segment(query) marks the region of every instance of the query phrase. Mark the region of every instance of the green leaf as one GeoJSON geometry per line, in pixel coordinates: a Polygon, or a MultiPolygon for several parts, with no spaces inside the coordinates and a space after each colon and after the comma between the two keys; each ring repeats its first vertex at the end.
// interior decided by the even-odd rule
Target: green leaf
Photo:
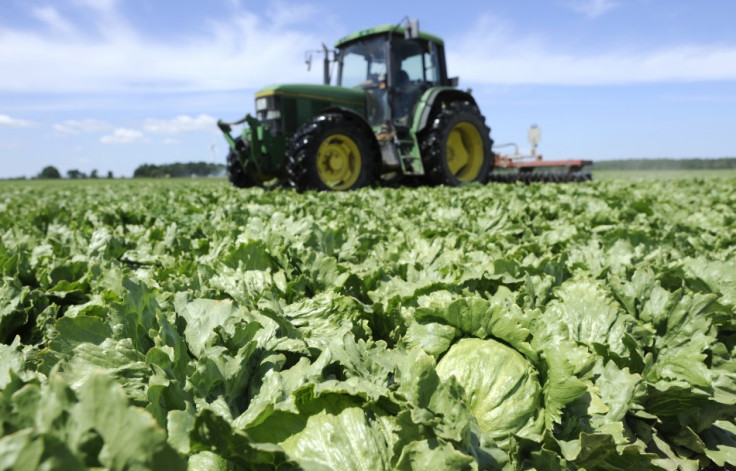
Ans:
{"type": "Polygon", "coordinates": [[[110,326],[101,319],[97,317],[87,316],[78,316],[76,317],[62,317],[57,320],[54,326],[57,334],[49,344],[49,348],[54,351],[64,355],[71,355],[76,347],[87,342],[94,345],[99,345],[112,336],[112,330],[110,326]]]}
{"type": "Polygon", "coordinates": [[[348,407],[337,413],[325,410],[310,416],[307,420],[303,429],[293,434],[281,444],[285,451],[305,468],[310,469],[315,463],[327,469],[361,470],[368,469],[389,469],[390,449],[387,440],[387,432],[379,420],[371,419],[362,408],[348,407]]]}
{"type": "Polygon", "coordinates": [[[184,333],[187,344],[194,356],[198,358],[205,355],[206,349],[217,341],[215,334],[215,328],[234,318],[247,318],[239,308],[230,301],[220,301],[205,299],[199,299],[189,302],[182,298],[177,304],[177,314],[186,320],[186,326],[184,333]]]}
{"type": "Polygon", "coordinates": [[[534,345],[538,348],[548,345],[553,345],[563,339],[567,339],[593,346],[595,344],[602,344],[607,346],[609,350],[622,356],[629,353],[623,342],[624,335],[631,330],[634,320],[625,314],[607,297],[598,282],[585,280],[568,281],[555,291],[555,299],[549,302],[545,310],[536,322],[536,328],[534,332],[534,345]]]}
{"type": "Polygon", "coordinates": [[[719,467],[732,466],[736,466],[736,425],[731,421],[716,421],[714,425],[700,434],[706,447],[705,452],[706,456],[711,460],[719,467]]]}
{"type": "Polygon", "coordinates": [[[130,340],[117,341],[110,338],[104,340],[98,345],[87,342],[78,343],[72,350],[60,350],[60,374],[75,390],[82,385],[89,379],[102,373],[115,380],[124,388],[127,396],[137,404],[145,404],[147,400],[146,390],[150,376],[152,372],[149,366],[145,364],[143,355],[134,348],[130,340]]]}
{"type": "Polygon", "coordinates": [[[28,313],[24,309],[25,300],[28,295],[28,288],[22,286],[16,281],[11,281],[4,278],[0,284],[0,342],[7,343],[16,335],[17,331],[27,323],[29,319],[28,313]]]}
{"type": "Polygon", "coordinates": [[[227,421],[209,409],[205,409],[197,415],[190,433],[191,447],[192,452],[199,452],[210,451],[236,464],[250,469],[261,467],[265,469],[266,465],[283,469],[297,469],[293,461],[289,460],[281,447],[277,445],[255,443],[243,432],[231,428],[227,421]]]}
{"type": "Polygon", "coordinates": [[[492,336],[508,343],[518,350],[531,357],[536,359],[536,354],[532,349],[528,342],[531,336],[528,326],[532,323],[515,303],[514,295],[510,290],[502,286],[497,291],[490,301],[476,297],[467,297],[459,299],[448,291],[436,291],[418,298],[419,307],[415,311],[414,315],[417,320],[426,322],[433,321],[445,323],[456,328],[462,332],[483,339],[492,336]]]}
{"type": "Polygon", "coordinates": [[[561,422],[561,412],[564,407],[587,392],[589,386],[578,377],[591,368],[595,360],[585,348],[580,347],[570,341],[566,341],[544,350],[543,357],[546,367],[546,380],[543,386],[543,390],[545,401],[545,421],[548,428],[552,428],[553,424],[561,422]]]}
{"type": "Polygon", "coordinates": [[[114,309],[110,314],[111,321],[122,326],[122,330],[119,334],[131,339],[136,349],[140,352],[144,353],[154,345],[149,335],[149,331],[157,329],[156,319],[161,309],[156,298],[156,291],[150,287],[143,281],[139,281],[128,278],[123,278],[122,283],[124,290],[122,303],[114,304],[114,309]]]}
{"type": "Polygon", "coordinates": [[[128,469],[138,467],[147,467],[159,469],[185,469],[185,464],[181,457],[167,444],[165,435],[151,416],[140,409],[128,406],[124,392],[120,386],[106,376],[93,375],[79,388],[79,402],[71,409],[70,413],[77,426],[72,430],[72,440],[81,446],[86,433],[91,430],[100,435],[105,445],[100,451],[98,458],[101,464],[111,469],[128,469]]]}
{"type": "Polygon", "coordinates": [[[732,308],[736,307],[736,264],[733,260],[729,261],[709,260],[703,257],[689,258],[683,261],[684,268],[687,274],[692,277],[703,281],[712,292],[720,294],[720,301],[727,306],[732,308]]]}
{"type": "Polygon", "coordinates": [[[414,322],[410,324],[403,339],[408,349],[415,347],[419,347],[427,353],[437,358],[448,349],[457,335],[457,331],[454,327],[435,322],[423,323],[414,322]]]}
{"type": "Polygon", "coordinates": [[[26,378],[30,376],[32,371],[27,363],[25,351],[26,349],[21,345],[20,338],[16,337],[11,345],[0,344],[0,391],[4,391],[7,386],[19,376],[26,378]]]}
{"type": "Polygon", "coordinates": [[[471,470],[475,469],[475,461],[472,456],[469,456],[458,451],[446,443],[435,440],[414,441],[402,449],[402,453],[395,469],[400,470],[446,469],[461,470],[471,470]]]}
{"type": "MultiPolygon", "coordinates": [[[[0,438],[0,469],[10,469],[22,471],[34,471],[40,469],[44,460],[44,455],[46,452],[46,445],[43,438],[30,429],[25,429],[18,432],[0,438]]],[[[66,465],[70,465],[69,470],[84,469],[79,463],[71,463],[67,462],[66,465]]],[[[62,469],[60,468],[49,468],[52,469],[62,469]]]]}

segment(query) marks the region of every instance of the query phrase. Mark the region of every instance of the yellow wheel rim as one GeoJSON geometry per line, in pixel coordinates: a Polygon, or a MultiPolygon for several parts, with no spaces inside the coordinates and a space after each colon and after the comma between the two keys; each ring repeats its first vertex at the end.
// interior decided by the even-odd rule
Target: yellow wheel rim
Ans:
{"type": "Polygon", "coordinates": [[[362,161],[359,149],[355,142],[348,136],[341,134],[333,134],[326,138],[320,145],[317,152],[316,164],[319,177],[324,184],[330,188],[336,190],[343,190],[351,188],[356,182],[360,174],[362,161]]]}
{"type": "Polygon", "coordinates": [[[468,122],[460,122],[453,127],[448,137],[446,147],[447,164],[452,174],[461,182],[471,182],[477,178],[482,167],[485,153],[483,146],[483,140],[479,131],[474,125],[468,122]]]}

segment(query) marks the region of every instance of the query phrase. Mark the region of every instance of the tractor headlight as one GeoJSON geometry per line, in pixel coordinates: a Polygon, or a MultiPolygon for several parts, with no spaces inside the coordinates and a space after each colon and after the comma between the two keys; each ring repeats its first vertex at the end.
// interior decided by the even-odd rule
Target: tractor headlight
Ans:
{"type": "Polygon", "coordinates": [[[265,96],[258,96],[256,99],[256,117],[270,133],[274,136],[280,135],[283,131],[281,104],[281,96],[274,94],[269,94],[265,96]]]}
{"type": "Polygon", "coordinates": [[[268,101],[266,97],[261,97],[256,99],[256,111],[258,112],[266,110],[268,106],[268,101]]]}

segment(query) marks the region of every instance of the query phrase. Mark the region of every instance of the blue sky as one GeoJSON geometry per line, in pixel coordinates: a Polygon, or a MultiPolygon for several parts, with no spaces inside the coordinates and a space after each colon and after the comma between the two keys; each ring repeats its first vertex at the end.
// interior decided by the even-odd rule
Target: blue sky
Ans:
{"type": "Polygon", "coordinates": [[[402,20],[406,16],[418,18],[422,29],[445,38],[450,74],[460,76],[460,88],[472,88],[497,143],[518,142],[524,147],[528,125],[537,123],[542,129],[541,152],[548,158],[587,158],[595,160],[643,157],[736,157],[733,127],[736,123],[736,3],[732,0],[522,0],[499,2],[456,0],[450,3],[418,1],[360,3],[330,0],[256,2],[241,0],[182,1],[160,0],[1,0],[0,13],[0,178],[35,175],[46,165],[55,165],[63,174],[72,169],[129,176],[138,165],[194,161],[223,162],[227,147],[215,125],[216,119],[235,120],[254,110],[253,95],[259,87],[278,82],[320,83],[321,67],[305,68],[304,53],[359,29],[402,20]]]}

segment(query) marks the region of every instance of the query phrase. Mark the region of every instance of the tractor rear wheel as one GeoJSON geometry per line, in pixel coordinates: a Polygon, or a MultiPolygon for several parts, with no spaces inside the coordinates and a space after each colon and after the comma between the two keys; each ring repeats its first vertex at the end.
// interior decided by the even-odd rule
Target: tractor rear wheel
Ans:
{"type": "MultiPolygon", "coordinates": [[[[265,187],[267,182],[277,179],[277,176],[266,175],[253,171],[248,171],[241,163],[236,152],[231,148],[227,157],[227,164],[226,168],[231,185],[238,188],[265,187]]],[[[241,139],[236,137],[235,142],[240,152],[250,153],[250,143],[241,139]]]]}
{"type": "Polygon", "coordinates": [[[377,151],[372,133],[356,118],[340,113],[324,113],[302,126],[293,137],[287,157],[287,176],[289,184],[298,191],[315,190],[325,190],[340,191],[351,190],[370,185],[375,181],[377,172],[377,151]]]}
{"type": "Polygon", "coordinates": [[[452,102],[439,112],[421,138],[421,152],[427,176],[431,183],[455,186],[475,182],[484,183],[492,166],[491,140],[489,136],[490,130],[485,123],[485,119],[474,105],[468,102],[452,102]]]}

